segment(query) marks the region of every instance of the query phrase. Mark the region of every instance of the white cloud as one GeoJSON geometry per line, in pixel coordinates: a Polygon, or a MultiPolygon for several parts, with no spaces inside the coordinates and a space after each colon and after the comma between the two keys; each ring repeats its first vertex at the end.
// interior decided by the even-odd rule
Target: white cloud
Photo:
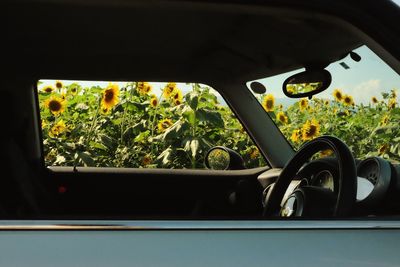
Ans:
{"type": "Polygon", "coordinates": [[[363,82],[355,86],[349,90],[349,94],[353,96],[353,97],[357,103],[362,103],[366,104],[372,100],[370,99],[374,96],[379,98],[381,96],[381,92],[383,92],[384,91],[381,85],[381,81],[377,79],[373,79],[375,80],[371,80],[363,82]]]}

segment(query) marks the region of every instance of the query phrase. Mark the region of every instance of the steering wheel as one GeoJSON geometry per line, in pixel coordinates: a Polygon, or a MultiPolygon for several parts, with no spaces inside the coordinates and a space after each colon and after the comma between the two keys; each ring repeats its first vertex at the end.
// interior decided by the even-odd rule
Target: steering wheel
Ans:
{"type": "Polygon", "coordinates": [[[336,137],[330,136],[321,136],[310,141],[304,144],[283,169],[278,178],[267,194],[265,203],[264,216],[273,216],[279,214],[283,197],[291,182],[301,168],[308,160],[311,156],[320,151],[328,148],[332,149],[336,157],[338,164],[339,175],[337,196],[330,190],[318,187],[308,186],[301,187],[293,192],[287,199],[285,203],[290,202],[286,208],[289,209],[290,213],[299,216],[306,215],[302,212],[308,209],[305,205],[314,205],[313,210],[325,211],[324,215],[339,217],[347,216],[352,209],[356,199],[357,183],[356,164],[353,156],[346,144],[336,137]],[[323,207],[328,204],[331,207],[323,207]],[[325,212],[329,211],[329,214],[325,212]]]}

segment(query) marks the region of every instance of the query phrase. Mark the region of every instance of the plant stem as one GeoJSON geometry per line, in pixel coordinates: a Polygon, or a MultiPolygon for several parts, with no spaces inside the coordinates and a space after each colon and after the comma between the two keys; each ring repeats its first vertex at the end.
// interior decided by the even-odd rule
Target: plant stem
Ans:
{"type": "MultiPolygon", "coordinates": [[[[163,92],[161,89],[161,93],[159,97],[158,98],[156,107],[155,107],[152,121],[151,130],[151,137],[153,140],[154,136],[154,130],[156,126],[155,125],[155,121],[157,113],[160,103],[161,105],[162,94],[163,96],[163,92]]],[[[152,139],[151,146],[151,154],[154,155],[154,143],[152,139]]]]}
{"type": "Polygon", "coordinates": [[[96,123],[97,123],[97,120],[100,108],[101,102],[101,97],[99,100],[99,103],[97,107],[96,112],[94,119],[93,119],[90,127],[88,132],[86,134],[86,142],[85,146],[87,147],[87,150],[89,150],[88,147],[90,140],[91,142],[91,137],[93,136],[92,132],[96,123]]]}

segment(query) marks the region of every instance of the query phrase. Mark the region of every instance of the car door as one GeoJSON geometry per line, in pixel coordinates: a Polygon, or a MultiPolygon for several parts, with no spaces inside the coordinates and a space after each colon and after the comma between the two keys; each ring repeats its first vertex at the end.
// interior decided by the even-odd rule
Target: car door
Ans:
{"type": "MultiPolygon", "coordinates": [[[[371,265],[398,266],[399,258],[396,247],[400,233],[397,218],[389,220],[382,218],[364,218],[317,220],[266,220],[260,216],[263,189],[258,180],[260,174],[271,168],[275,171],[270,180],[277,179],[284,162],[279,156],[269,158],[270,166],[244,170],[228,170],[220,171],[202,170],[136,169],[132,170],[109,168],[73,167],[45,167],[40,131],[36,98],[34,91],[36,79],[44,78],[30,74],[34,60],[39,59],[29,45],[22,49],[35,34],[42,35],[40,28],[22,38],[21,24],[17,23],[7,34],[15,38],[6,46],[14,53],[24,51],[14,57],[5,82],[5,87],[10,88],[17,85],[25,90],[14,92],[13,102],[24,103],[18,113],[16,121],[23,121],[25,128],[17,128],[4,143],[18,141],[17,146],[6,146],[9,150],[2,161],[4,170],[12,165],[13,174],[19,175],[25,169],[23,176],[39,177],[54,205],[43,213],[33,216],[13,216],[3,219],[0,224],[0,263],[5,266],[111,266],[206,266],[319,266],[323,265],[360,266],[371,265]],[[31,68],[19,71],[18,66],[21,61],[31,68]],[[22,153],[18,153],[18,147],[22,147],[22,153]],[[5,163],[11,159],[14,165],[5,163]]],[[[317,2],[296,3],[288,0],[285,4],[271,3],[271,5],[316,10],[341,18],[352,23],[374,40],[374,44],[395,70],[399,70],[398,28],[393,20],[393,7],[387,0],[380,9],[370,1],[361,6],[347,4],[340,2],[327,5],[317,2]]],[[[273,144],[275,139],[268,139],[265,133],[257,131],[256,121],[246,120],[254,114],[246,114],[237,105],[241,120],[264,151],[266,144],[273,144]]],[[[53,66],[46,75],[67,71],[69,77],[75,74],[88,77],[64,66],[53,66]]],[[[21,12],[25,18],[24,22],[34,22],[29,15],[35,5],[29,4],[21,12]]],[[[86,68],[91,74],[112,72],[113,67],[86,68]]],[[[268,156],[282,152],[277,146],[269,146],[268,156]]],[[[53,3],[43,6],[45,11],[56,11],[59,6],[53,3]]],[[[114,52],[115,59],[108,62],[120,62],[124,57],[114,52]]],[[[67,50],[65,56],[71,55],[60,41],[60,51],[67,50]]],[[[50,31],[57,41],[62,40],[54,35],[55,29],[50,27],[50,31]]],[[[126,75],[129,71],[123,72],[117,64],[112,65],[126,75]]],[[[96,55],[87,56],[96,62],[96,55]]],[[[75,4],[69,6],[70,11],[74,10],[75,4]]],[[[41,55],[45,55],[47,51],[39,50],[41,55]]],[[[90,49],[84,50],[82,54],[89,53],[90,49]]],[[[79,47],[79,41],[71,43],[79,47]]],[[[43,65],[53,61],[44,60],[43,65]]],[[[234,105],[241,100],[236,98],[234,105]]],[[[17,122],[9,120],[10,125],[17,122]]],[[[8,55],[6,63],[11,61],[8,55]]],[[[26,180],[22,185],[27,186],[26,180]]]]}

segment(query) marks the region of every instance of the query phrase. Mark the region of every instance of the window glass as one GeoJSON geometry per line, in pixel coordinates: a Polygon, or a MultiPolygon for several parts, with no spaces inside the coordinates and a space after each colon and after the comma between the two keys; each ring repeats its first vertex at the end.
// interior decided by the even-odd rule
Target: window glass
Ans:
{"type": "MultiPolygon", "coordinates": [[[[332,63],[326,69],[332,74],[332,83],[328,89],[314,96],[310,99],[306,98],[298,99],[285,97],[281,87],[287,77],[304,70],[299,70],[259,80],[267,89],[264,95],[255,94],[260,103],[275,122],[283,134],[296,150],[305,142],[311,140],[320,135],[333,135],[343,140],[350,148],[357,158],[365,158],[371,156],[380,156],[395,162],[400,162],[400,114],[398,89],[400,84],[400,76],[386,64],[366,46],[362,46],[354,51],[362,58],[358,63],[349,56],[337,62],[332,63]]],[[[332,151],[325,151],[326,155],[330,155],[332,151]]]]}
{"type": "Polygon", "coordinates": [[[258,150],[218,92],[206,85],[192,83],[122,82],[104,82],[40,80],[38,84],[38,95],[39,99],[45,164],[49,166],[86,166],[109,167],[160,168],[204,168],[204,156],[210,148],[217,145],[229,147],[241,154],[247,168],[264,166],[265,162],[258,150]]]}

